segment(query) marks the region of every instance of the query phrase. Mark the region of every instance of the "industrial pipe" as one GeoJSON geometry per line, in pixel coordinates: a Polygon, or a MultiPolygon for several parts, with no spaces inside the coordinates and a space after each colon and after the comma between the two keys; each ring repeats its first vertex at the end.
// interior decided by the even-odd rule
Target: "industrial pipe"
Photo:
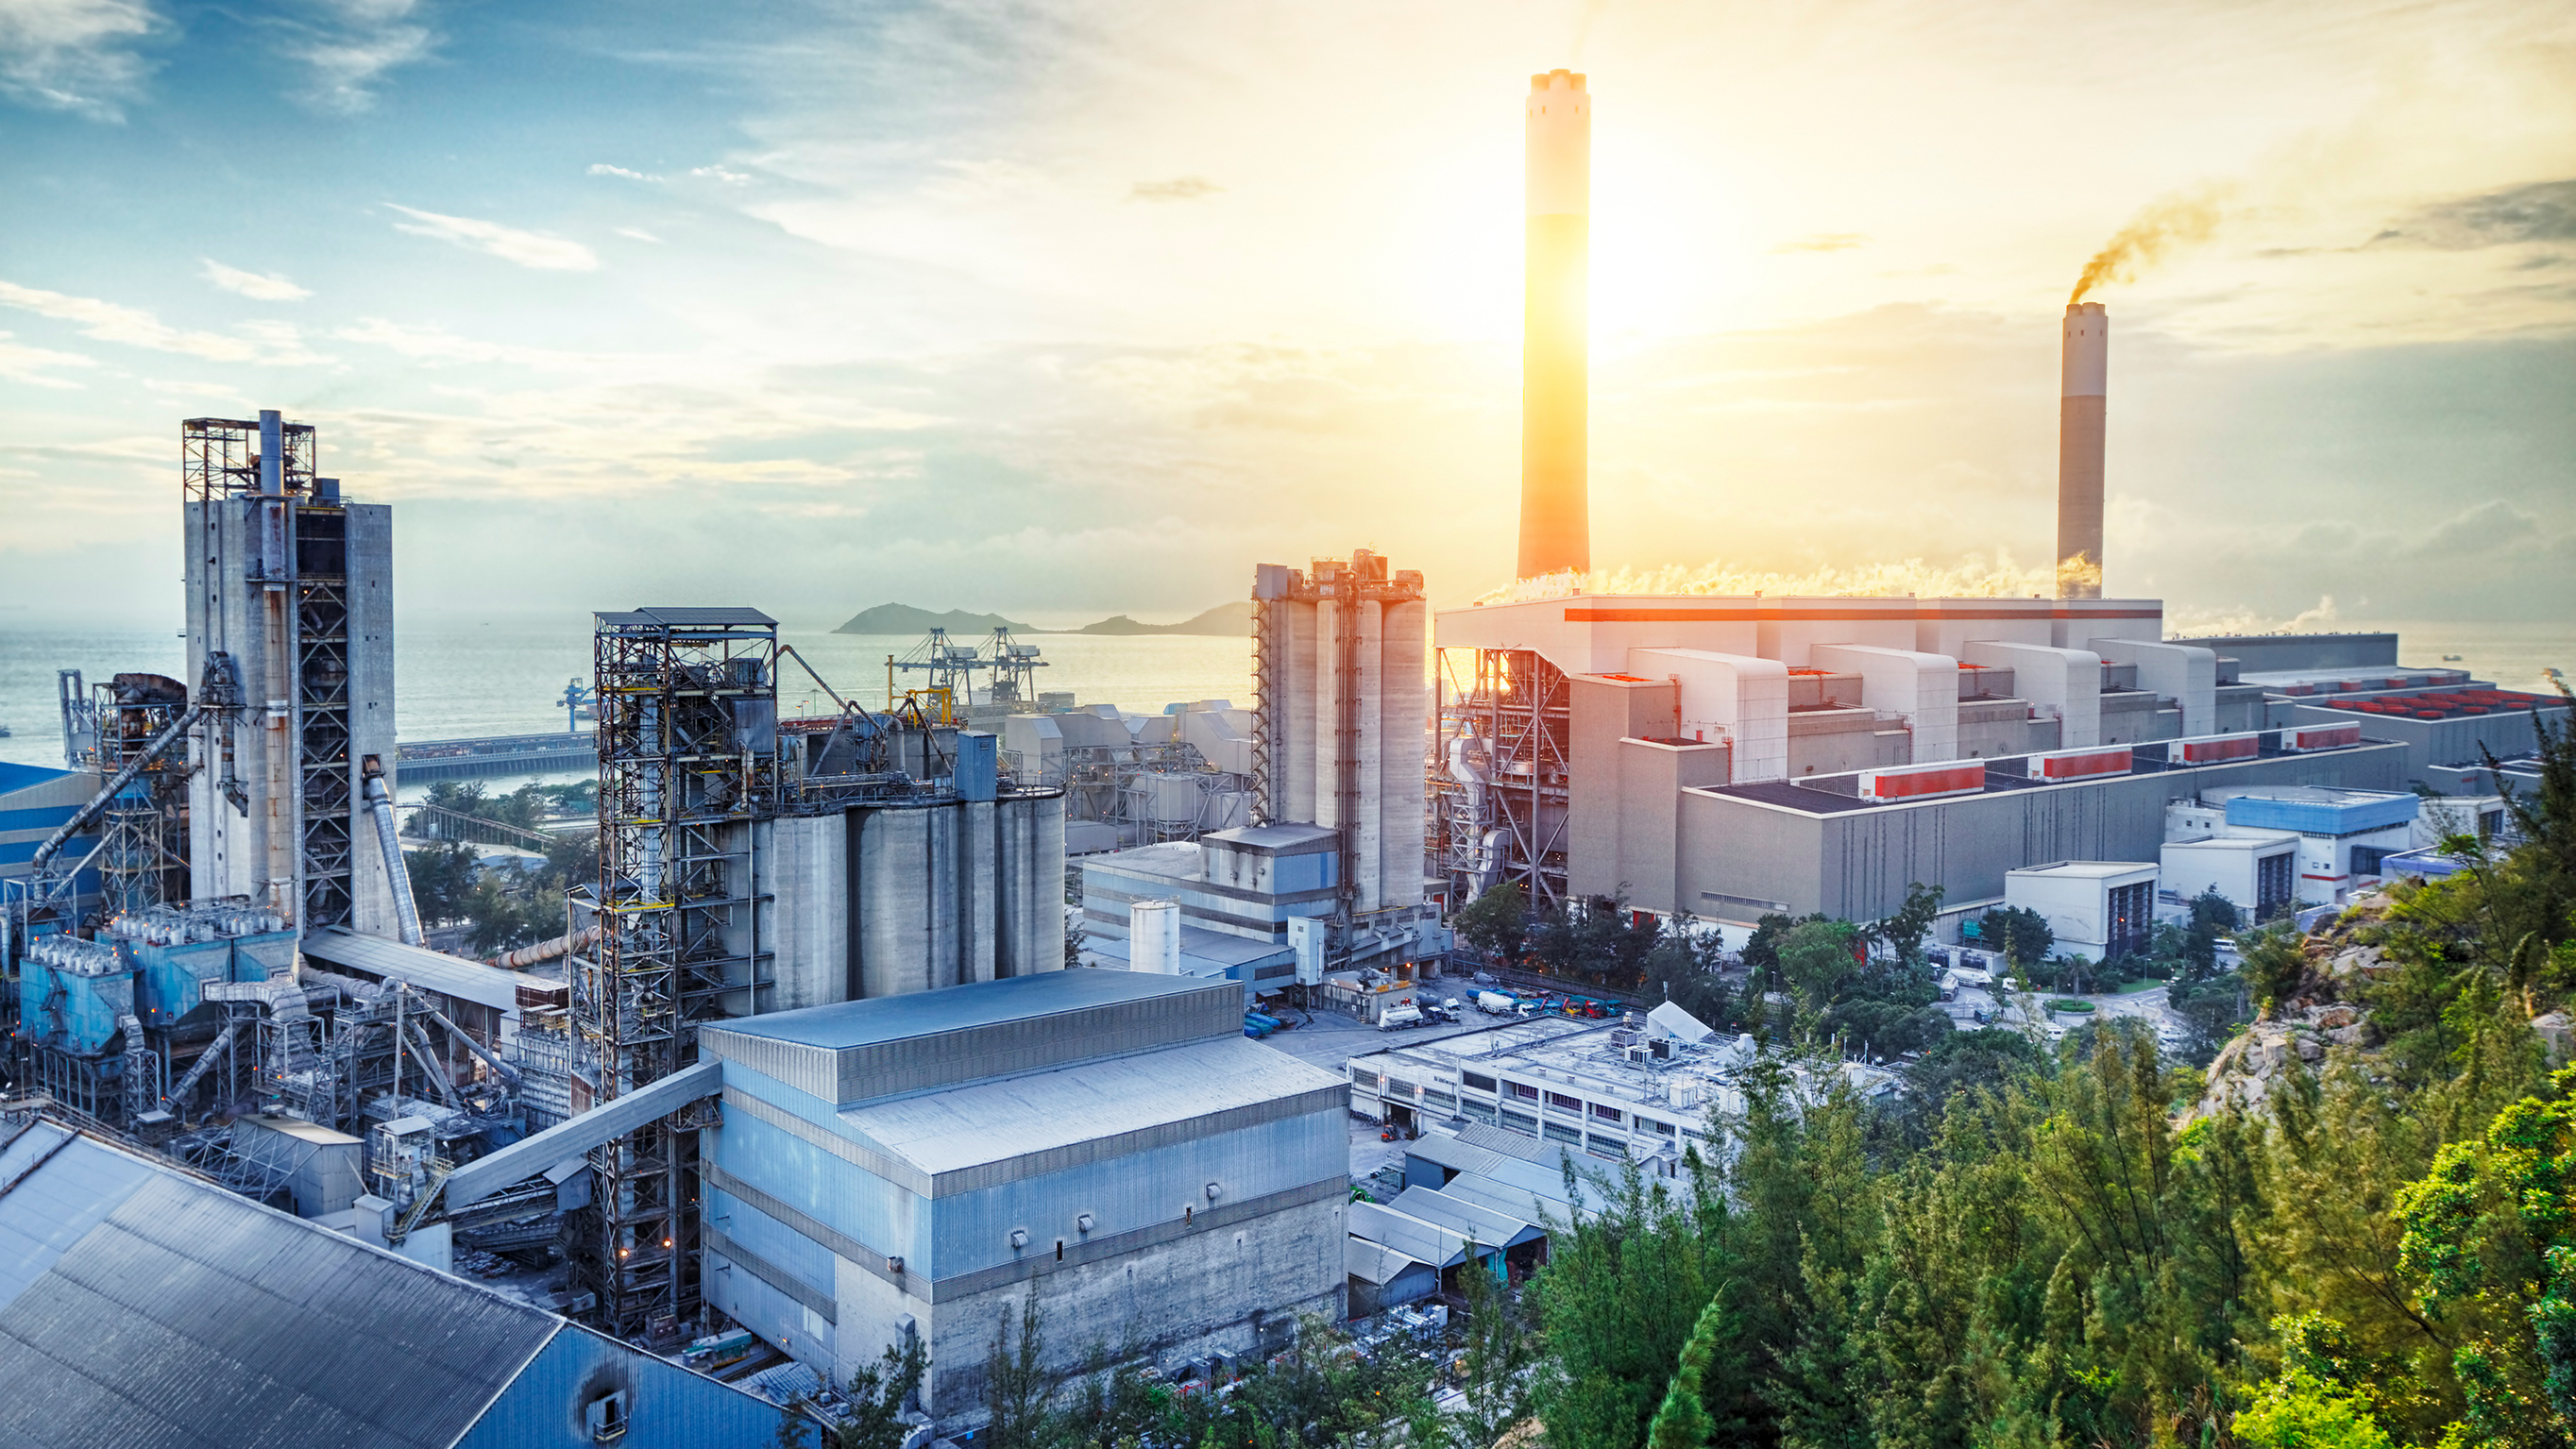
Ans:
{"type": "Polygon", "coordinates": [[[204,704],[191,707],[149,742],[141,752],[116,773],[93,798],[81,807],[69,820],[38,845],[30,861],[29,876],[41,875],[55,854],[92,820],[151,762],[177,742],[205,714],[204,704]]]}
{"type": "Polygon", "coordinates": [[[378,760],[368,758],[363,792],[375,819],[382,861],[387,874],[401,939],[406,945],[421,946],[424,940],[416,903],[399,843],[393,804],[385,784],[378,760]]]}
{"type": "Polygon", "coordinates": [[[488,1051],[471,1036],[435,1008],[424,1005],[421,1010],[455,1037],[470,1053],[490,1067],[514,1089],[524,1089],[524,1081],[520,1073],[488,1051]]]}
{"type": "Polygon", "coordinates": [[[537,943],[495,956],[490,964],[503,969],[524,969],[595,944],[602,937],[602,928],[595,924],[561,937],[537,943]]]}

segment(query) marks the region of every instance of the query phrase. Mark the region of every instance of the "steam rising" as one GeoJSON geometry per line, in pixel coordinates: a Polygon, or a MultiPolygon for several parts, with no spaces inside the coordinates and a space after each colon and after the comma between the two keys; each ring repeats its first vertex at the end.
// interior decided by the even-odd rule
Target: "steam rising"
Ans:
{"type": "Polygon", "coordinates": [[[2100,284],[2132,281],[2139,270],[2162,259],[2171,250],[2209,240],[2221,221],[2220,203],[2232,188],[2223,184],[2210,184],[2190,192],[2168,196],[2149,204],[2116,233],[2085,265],[2070,299],[2070,305],[2081,302],[2100,284]]]}
{"type": "Polygon", "coordinates": [[[1758,594],[1800,597],[2054,597],[2058,575],[2055,566],[2024,570],[2000,551],[1991,562],[1974,555],[1954,566],[1934,566],[1919,558],[1845,568],[1828,566],[1803,574],[1743,569],[1719,559],[1697,567],[1678,565],[1653,570],[1605,569],[1584,574],[1568,571],[1521,580],[1477,598],[1476,604],[1525,602],[1587,594],[1750,596],[1758,594]]]}

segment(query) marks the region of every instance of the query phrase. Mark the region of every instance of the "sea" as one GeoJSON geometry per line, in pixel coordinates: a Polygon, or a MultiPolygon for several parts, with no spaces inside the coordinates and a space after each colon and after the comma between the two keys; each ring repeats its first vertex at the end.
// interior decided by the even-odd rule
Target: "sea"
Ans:
{"type": "MultiPolygon", "coordinates": [[[[588,680],[591,657],[586,615],[555,622],[441,619],[397,629],[396,682],[399,736],[411,741],[568,728],[563,699],[567,683],[588,680]]],[[[1081,704],[1108,703],[1130,712],[1159,713],[1173,703],[1206,700],[1251,703],[1251,649],[1247,638],[1218,636],[1106,636],[1034,633],[1018,637],[1043,651],[1036,687],[1044,691],[1071,690],[1081,704]]],[[[94,684],[124,670],[184,677],[187,643],[172,631],[90,628],[12,621],[0,614],[0,724],[12,732],[0,741],[0,762],[62,766],[56,671],[77,668],[94,684]]],[[[2401,634],[2401,663],[2428,668],[2450,661],[2498,687],[2547,690],[2549,669],[2576,672],[2576,621],[2344,624],[2349,630],[2394,629],[2401,634]]],[[[782,625],[781,635],[842,697],[880,706],[887,694],[889,657],[899,659],[919,646],[919,637],[848,635],[782,625]]],[[[782,708],[789,713],[828,713],[831,702],[810,678],[790,664],[782,677],[782,708]]]]}
{"type": "MultiPolygon", "coordinates": [[[[523,620],[443,620],[397,628],[395,651],[397,734],[406,741],[568,729],[570,720],[562,701],[568,684],[591,676],[591,643],[587,616],[574,616],[561,625],[523,620]]],[[[1080,704],[1108,703],[1129,712],[1160,713],[1170,704],[1206,700],[1251,704],[1251,652],[1249,638],[1218,636],[1108,636],[1034,633],[1014,636],[1042,650],[1035,684],[1040,691],[1072,691],[1080,704]]],[[[0,762],[63,766],[57,671],[78,668],[92,685],[125,671],[185,677],[188,645],[173,631],[89,629],[10,622],[0,614],[0,724],[12,732],[0,741],[0,762]]],[[[848,635],[781,625],[781,637],[842,697],[881,708],[887,697],[889,657],[899,660],[919,647],[922,638],[848,635]]],[[[789,662],[781,674],[782,713],[827,714],[834,706],[812,678],[789,662]]],[[[895,689],[927,683],[922,674],[897,670],[895,689]]]]}

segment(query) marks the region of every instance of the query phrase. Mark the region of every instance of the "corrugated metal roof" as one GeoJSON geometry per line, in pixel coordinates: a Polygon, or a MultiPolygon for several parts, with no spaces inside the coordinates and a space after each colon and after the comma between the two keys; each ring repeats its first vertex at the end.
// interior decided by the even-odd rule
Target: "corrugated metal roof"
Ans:
{"type": "MultiPolygon", "coordinates": [[[[1543,1192],[1525,1185],[1516,1185],[1475,1173],[1461,1173],[1440,1189],[1443,1194],[1530,1222],[1544,1229],[1549,1221],[1561,1224],[1577,1219],[1587,1220],[1599,1214],[1597,1209],[1576,1206],[1563,1199],[1561,1186],[1552,1192],[1543,1192]]],[[[1596,1202],[1601,1199],[1595,1194],[1585,1193],[1586,1201],[1596,1202]]]]}
{"type": "MultiPolygon", "coordinates": [[[[1375,1203],[1353,1202],[1348,1209],[1348,1229],[1352,1236],[1387,1247],[1429,1265],[1445,1269],[1465,1261],[1464,1235],[1375,1203]]],[[[1499,1251],[1499,1245],[1481,1245],[1489,1251],[1499,1251]]]]}
{"type": "Polygon", "coordinates": [[[933,1176],[1311,1093],[1344,1089],[1344,1079],[1238,1035],[862,1106],[838,1115],[856,1135],[933,1176]]]}
{"type": "Polygon", "coordinates": [[[14,1387],[0,1402],[0,1443],[73,1447],[109,1441],[142,1449],[223,1446],[450,1445],[562,1326],[557,1318],[85,1138],[71,1142],[0,1199],[0,1228],[16,1242],[62,1235],[61,1202],[76,1197],[105,1208],[50,1265],[0,1305],[0,1380],[14,1387]]]}
{"type": "Polygon", "coordinates": [[[1383,1286],[1411,1268],[1427,1266],[1394,1249],[1356,1237],[1346,1237],[1346,1275],[1377,1285],[1383,1286]]]}
{"type": "Polygon", "coordinates": [[[1208,983],[1153,974],[1074,968],[936,990],[773,1013],[702,1028],[701,1034],[768,1038],[833,1049],[877,1044],[1060,1012],[1208,989],[1208,983]]]}
{"type": "Polygon", "coordinates": [[[1407,1188],[1390,1204],[1395,1210],[1473,1238],[1488,1247],[1511,1247],[1544,1235],[1536,1223],[1441,1191],[1422,1187],[1407,1188]]]}
{"type": "Polygon", "coordinates": [[[528,976],[386,938],[365,935],[334,926],[309,932],[302,941],[302,952],[317,961],[384,979],[401,980],[420,989],[491,1007],[513,1016],[517,1012],[517,989],[528,976]]]}

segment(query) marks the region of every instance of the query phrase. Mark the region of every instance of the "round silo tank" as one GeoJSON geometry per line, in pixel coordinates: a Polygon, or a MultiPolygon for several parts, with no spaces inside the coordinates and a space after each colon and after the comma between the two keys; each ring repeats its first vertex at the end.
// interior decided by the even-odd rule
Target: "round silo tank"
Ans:
{"type": "Polygon", "coordinates": [[[1130,971],[1170,975],[1179,975],[1181,910],[1178,904],[1171,900],[1146,899],[1134,901],[1130,907],[1130,971]]]}

